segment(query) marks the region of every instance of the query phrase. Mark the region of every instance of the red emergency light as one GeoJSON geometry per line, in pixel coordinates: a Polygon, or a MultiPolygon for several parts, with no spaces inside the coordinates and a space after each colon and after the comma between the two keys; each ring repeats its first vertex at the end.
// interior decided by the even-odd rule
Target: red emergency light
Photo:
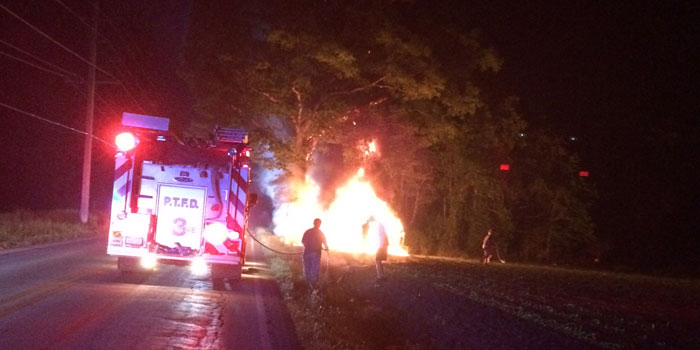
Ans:
{"type": "Polygon", "coordinates": [[[115,139],[115,142],[118,149],[125,152],[131,150],[136,146],[137,140],[135,136],[131,133],[127,132],[124,132],[117,135],[115,139]]]}
{"type": "Polygon", "coordinates": [[[510,166],[508,165],[510,164],[501,164],[500,166],[500,170],[503,171],[509,171],[510,166]]]}
{"type": "Polygon", "coordinates": [[[580,177],[587,177],[589,176],[589,172],[587,171],[580,171],[579,174],[580,177]]]}

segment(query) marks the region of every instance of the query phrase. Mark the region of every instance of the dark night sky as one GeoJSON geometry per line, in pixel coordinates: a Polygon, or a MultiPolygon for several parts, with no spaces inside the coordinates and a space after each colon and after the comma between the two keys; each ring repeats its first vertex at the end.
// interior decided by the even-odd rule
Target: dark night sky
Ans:
{"type": "MultiPolygon", "coordinates": [[[[454,6],[453,20],[465,21],[481,28],[484,40],[495,47],[505,59],[504,69],[488,89],[521,96],[521,108],[532,125],[551,127],[564,137],[575,136],[579,139],[572,144],[598,187],[600,199],[593,212],[601,234],[616,244],[628,243],[641,253],[628,259],[642,259],[645,246],[665,243],[664,227],[678,236],[669,250],[681,246],[692,247],[678,253],[687,257],[697,251],[698,177],[697,156],[700,105],[698,101],[700,12],[693,2],[668,1],[564,2],[500,2],[468,3],[457,1],[450,5],[446,2],[423,2],[421,6],[454,6]]],[[[191,1],[103,1],[98,65],[118,77],[126,86],[99,84],[96,117],[96,135],[109,140],[122,111],[172,117],[184,121],[191,112],[191,99],[176,75],[191,1]]],[[[0,209],[78,207],[83,136],[0,107],[1,193],[0,209]]],[[[83,130],[85,87],[0,55],[0,102],[83,130]]],[[[5,6],[86,58],[88,50],[88,28],[56,1],[32,2],[4,1],[5,6]]],[[[79,75],[86,76],[87,66],[0,9],[0,38],[79,75]]],[[[110,187],[112,150],[95,142],[94,204],[106,208],[110,187]]],[[[86,20],[90,16],[90,2],[63,0],[65,4],[86,20]]],[[[20,54],[0,42],[0,53],[20,54]]],[[[113,80],[100,73],[99,80],[113,80]]]]}
{"type": "MultiPolygon", "coordinates": [[[[100,138],[110,141],[124,111],[183,119],[191,113],[191,100],[176,71],[179,62],[188,23],[187,18],[190,8],[189,1],[101,1],[100,32],[98,43],[98,66],[120,80],[124,84],[114,84],[114,78],[98,71],[94,133],[100,138]]],[[[80,134],[0,107],[2,158],[2,192],[6,197],[0,204],[0,211],[21,208],[40,209],[61,207],[78,208],[80,200],[80,188],[84,137],[80,134]]],[[[0,73],[2,83],[0,102],[80,130],[85,130],[86,83],[44,72],[0,54],[0,73]]],[[[80,20],[91,23],[91,2],[74,0],[36,2],[6,1],[6,7],[82,57],[88,57],[90,28],[80,20]]],[[[87,77],[88,65],[39,34],[7,12],[0,8],[0,40],[4,41],[80,76],[87,77]]],[[[109,208],[114,150],[95,140],[93,173],[92,202],[96,208],[109,208]]],[[[0,52],[32,60],[5,44],[0,43],[0,52]]]]}

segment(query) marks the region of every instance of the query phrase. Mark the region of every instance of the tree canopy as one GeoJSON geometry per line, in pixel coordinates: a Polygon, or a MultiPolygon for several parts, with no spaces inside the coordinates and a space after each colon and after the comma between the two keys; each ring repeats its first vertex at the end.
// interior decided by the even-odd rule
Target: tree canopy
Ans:
{"type": "Polygon", "coordinates": [[[309,1],[309,2],[264,1],[260,2],[216,1],[196,4],[188,44],[186,76],[198,101],[196,108],[201,116],[192,125],[231,124],[246,127],[265,150],[273,154],[269,166],[283,169],[288,179],[303,179],[316,154],[340,148],[347,164],[357,161],[354,147],[372,139],[378,139],[383,149],[381,159],[368,169],[384,196],[406,224],[407,244],[416,252],[479,255],[481,236],[493,226],[504,249],[510,246],[515,257],[544,261],[560,259],[595,239],[587,210],[587,193],[574,178],[575,158],[547,132],[531,133],[538,138],[521,137],[527,126],[517,109],[517,99],[484,89],[504,64],[495,49],[485,44],[479,32],[454,19],[440,6],[426,13],[424,5],[406,1],[309,1]],[[506,173],[497,170],[500,163],[513,161],[519,170],[506,173]]]}

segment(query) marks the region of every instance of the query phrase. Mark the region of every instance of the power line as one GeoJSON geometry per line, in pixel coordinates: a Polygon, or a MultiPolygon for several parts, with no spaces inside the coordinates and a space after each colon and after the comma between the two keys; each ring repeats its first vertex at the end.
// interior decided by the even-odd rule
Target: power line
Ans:
{"type": "Polygon", "coordinates": [[[92,30],[94,30],[95,29],[93,25],[89,24],[86,20],[76,13],[76,12],[59,0],[53,0],[60,5],[68,12],[75,17],[81,22],[92,30]]]}
{"type": "MultiPolygon", "coordinates": [[[[131,78],[132,79],[137,79],[129,68],[129,64],[125,60],[121,59],[124,57],[123,53],[125,50],[127,54],[126,56],[135,62],[139,62],[138,57],[143,57],[144,53],[137,46],[133,46],[128,43],[137,42],[128,37],[128,33],[124,33],[117,28],[117,27],[109,17],[105,16],[104,21],[114,34],[116,38],[120,43],[123,48],[122,50],[117,49],[115,45],[113,45],[112,40],[108,40],[108,43],[115,53],[112,57],[115,57],[120,64],[131,78]]],[[[150,77],[148,73],[144,70],[142,65],[132,65],[140,76],[144,77],[144,81],[150,84],[153,89],[156,89],[156,85],[150,77]]],[[[155,106],[151,94],[148,90],[143,88],[142,84],[136,84],[136,88],[142,95],[146,97],[151,106],[155,106]]]]}
{"type": "Polygon", "coordinates": [[[31,53],[1,39],[0,38],[0,43],[10,47],[32,58],[64,73],[71,75],[75,77],[79,80],[83,80],[79,75],[62,68],[47,61],[31,53]]]}
{"type": "Polygon", "coordinates": [[[0,50],[0,55],[3,55],[10,58],[21,62],[33,67],[52,74],[62,77],[66,79],[70,78],[66,75],[35,64],[31,62],[25,60],[21,58],[5,52],[1,51],[0,50]]]}
{"type": "Polygon", "coordinates": [[[93,67],[103,73],[116,80],[120,80],[115,76],[101,68],[93,64],[88,60],[79,55],[69,48],[59,42],[24,19],[3,5],[0,5],[0,7],[26,25],[43,36],[51,41],[55,44],[67,51],[85,63],[93,67]]]}
{"type": "MultiPolygon", "coordinates": [[[[37,115],[6,104],[0,101],[0,106],[31,117],[54,125],[76,132],[85,135],[89,134],[87,132],[80,130],[64,124],[45,118],[37,115]]],[[[116,147],[107,141],[96,136],[92,135],[93,138],[104,143],[105,144],[113,148],[116,147]]]]}
{"type": "MultiPolygon", "coordinates": [[[[75,11],[60,0],[53,0],[57,3],[72,15],[89,28],[94,29],[92,25],[90,24],[81,16],[75,11]]],[[[148,104],[152,106],[154,105],[153,101],[143,89],[140,84],[136,84],[136,90],[141,94],[135,94],[143,97],[147,97],[145,99],[148,104]]],[[[130,78],[135,80],[134,76],[128,68],[126,68],[123,70],[117,67],[117,71],[124,77],[124,70],[128,74],[130,78]]],[[[115,52],[119,53],[110,40],[104,35],[100,34],[106,41],[115,51],[115,52]]],[[[114,29],[114,27],[106,17],[104,22],[107,23],[114,29]]],[[[117,58],[121,61],[121,55],[116,55],[117,58]]],[[[129,45],[125,45],[126,48],[129,49],[129,45]]],[[[130,95],[132,92],[127,91],[130,95]]],[[[124,64],[125,67],[129,65],[124,64]]],[[[139,106],[142,110],[144,109],[140,106],[139,106]]],[[[125,90],[126,90],[126,86],[124,86],[125,90]]]]}
{"type": "Polygon", "coordinates": [[[82,61],[93,67],[113,79],[120,83],[120,84],[141,110],[145,111],[128,89],[126,87],[121,80],[116,77],[112,74],[99,67],[83,57],[76,53],[72,50],[59,42],[49,35],[45,33],[38,28],[27,21],[20,16],[9,9],[5,5],[0,5],[0,9],[1,8],[20,21],[55,44],[67,51],[82,61]]]}

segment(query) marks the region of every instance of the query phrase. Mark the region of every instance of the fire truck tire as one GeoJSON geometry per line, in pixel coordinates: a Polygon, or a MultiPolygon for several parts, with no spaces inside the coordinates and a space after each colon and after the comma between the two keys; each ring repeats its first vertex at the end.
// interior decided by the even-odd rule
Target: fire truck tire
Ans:
{"type": "Polygon", "coordinates": [[[241,279],[242,269],[241,265],[216,264],[212,264],[211,269],[211,277],[213,281],[219,281],[225,279],[232,281],[237,281],[241,279]]]}
{"type": "Polygon", "coordinates": [[[139,262],[137,258],[127,257],[118,257],[117,266],[120,272],[124,273],[128,273],[135,272],[139,270],[139,262]]]}

